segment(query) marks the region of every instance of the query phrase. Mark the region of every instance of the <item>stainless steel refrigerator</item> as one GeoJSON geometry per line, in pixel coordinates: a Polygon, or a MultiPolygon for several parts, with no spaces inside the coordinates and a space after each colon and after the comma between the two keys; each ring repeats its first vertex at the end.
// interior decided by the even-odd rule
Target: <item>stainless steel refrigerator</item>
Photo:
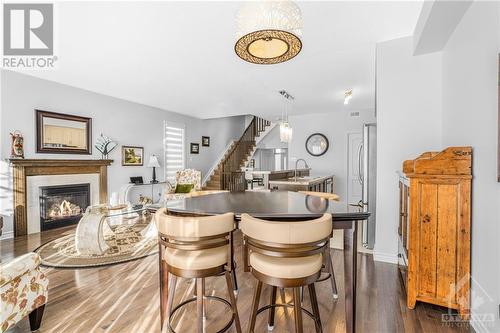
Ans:
{"type": "Polygon", "coordinates": [[[360,179],[359,180],[362,186],[362,202],[360,202],[360,206],[362,205],[364,211],[370,212],[371,214],[368,220],[363,222],[362,227],[362,238],[363,246],[368,249],[373,249],[375,242],[376,218],[376,160],[377,156],[376,151],[377,129],[375,123],[368,123],[363,125],[363,138],[358,157],[358,162],[360,179]]]}

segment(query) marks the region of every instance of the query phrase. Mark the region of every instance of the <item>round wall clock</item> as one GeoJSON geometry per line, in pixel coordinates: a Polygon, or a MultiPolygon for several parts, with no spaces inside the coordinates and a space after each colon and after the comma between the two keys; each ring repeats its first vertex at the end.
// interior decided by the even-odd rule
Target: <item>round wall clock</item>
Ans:
{"type": "Polygon", "coordinates": [[[311,135],[310,135],[306,141],[305,145],[307,152],[313,156],[321,156],[326,153],[329,147],[329,142],[326,136],[320,133],[315,133],[311,135]]]}

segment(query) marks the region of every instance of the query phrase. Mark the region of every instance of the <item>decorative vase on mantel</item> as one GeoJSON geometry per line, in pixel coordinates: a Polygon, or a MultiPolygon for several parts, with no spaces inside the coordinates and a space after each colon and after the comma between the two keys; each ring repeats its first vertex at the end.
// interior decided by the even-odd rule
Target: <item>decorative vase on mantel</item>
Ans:
{"type": "Polygon", "coordinates": [[[112,141],[109,137],[105,136],[101,133],[99,137],[96,141],[95,147],[101,154],[101,159],[105,160],[108,159],[108,156],[110,152],[116,148],[117,144],[116,142],[112,141]]]}
{"type": "Polygon", "coordinates": [[[13,159],[23,159],[24,157],[24,140],[23,135],[17,130],[12,133],[10,133],[11,139],[11,154],[10,158],[13,159]]]}

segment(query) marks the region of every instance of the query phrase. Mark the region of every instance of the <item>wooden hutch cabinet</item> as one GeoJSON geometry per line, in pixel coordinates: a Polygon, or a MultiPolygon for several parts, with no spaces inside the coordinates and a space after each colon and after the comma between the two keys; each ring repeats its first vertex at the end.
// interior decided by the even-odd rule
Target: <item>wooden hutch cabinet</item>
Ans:
{"type": "Polygon", "coordinates": [[[400,177],[400,204],[398,233],[399,237],[399,268],[407,296],[407,306],[413,310],[417,301],[425,302],[456,309],[464,320],[469,318],[470,304],[470,256],[472,151],[472,147],[450,147],[441,152],[426,152],[415,159],[403,162],[403,173],[400,177]]]}

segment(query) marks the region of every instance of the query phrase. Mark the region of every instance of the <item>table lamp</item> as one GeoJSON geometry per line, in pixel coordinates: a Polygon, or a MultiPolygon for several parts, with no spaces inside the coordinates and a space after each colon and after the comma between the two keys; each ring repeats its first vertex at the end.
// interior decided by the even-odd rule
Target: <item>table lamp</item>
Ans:
{"type": "Polygon", "coordinates": [[[156,170],[155,172],[156,167],[160,167],[160,165],[158,159],[156,155],[151,155],[148,163],[147,167],[153,168],[152,180],[151,183],[158,183],[158,181],[156,179],[156,170]]]}

